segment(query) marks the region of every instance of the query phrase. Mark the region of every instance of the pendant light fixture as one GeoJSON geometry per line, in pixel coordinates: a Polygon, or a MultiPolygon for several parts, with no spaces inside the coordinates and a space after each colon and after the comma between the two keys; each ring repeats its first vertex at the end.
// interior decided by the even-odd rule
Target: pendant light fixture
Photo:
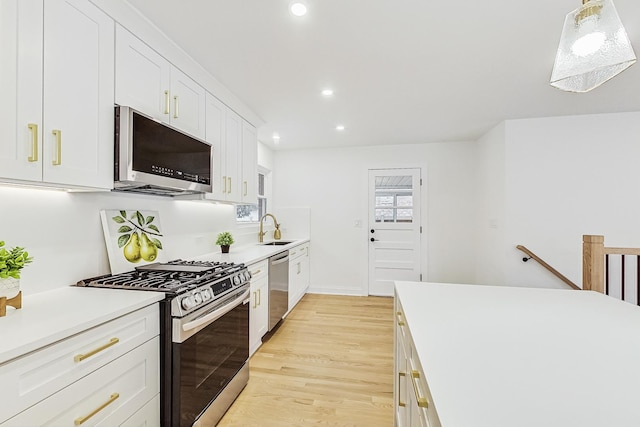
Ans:
{"type": "Polygon", "coordinates": [[[635,63],[636,57],[626,32],[611,0],[584,0],[581,7],[567,14],[565,21],[550,81],[551,85],[562,90],[574,92],[587,92],[607,81],[635,63]]]}

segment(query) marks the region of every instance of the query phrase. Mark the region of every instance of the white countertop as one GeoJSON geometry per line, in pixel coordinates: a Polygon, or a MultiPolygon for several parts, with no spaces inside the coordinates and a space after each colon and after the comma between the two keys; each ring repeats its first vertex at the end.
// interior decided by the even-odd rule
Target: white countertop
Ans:
{"type": "MultiPolygon", "coordinates": [[[[267,245],[260,243],[251,244],[240,246],[231,245],[229,254],[223,254],[219,252],[215,252],[198,256],[193,259],[199,260],[218,261],[227,262],[242,263],[249,265],[258,262],[278,253],[287,250],[304,243],[309,242],[309,238],[300,238],[296,239],[281,239],[292,243],[284,245],[267,245]]],[[[267,240],[263,243],[269,243],[267,240]]]]}
{"type": "Polygon", "coordinates": [[[23,295],[22,308],[17,310],[7,306],[7,315],[0,318],[0,364],[100,324],[159,301],[165,297],[163,293],[153,292],[77,287],[63,287],[49,291],[30,295],[23,295]]]}
{"type": "Polygon", "coordinates": [[[636,427],[640,425],[640,413],[637,409],[640,390],[640,308],[598,293],[585,291],[426,283],[396,282],[396,289],[441,422],[443,427],[593,427],[597,426],[636,427]]]}

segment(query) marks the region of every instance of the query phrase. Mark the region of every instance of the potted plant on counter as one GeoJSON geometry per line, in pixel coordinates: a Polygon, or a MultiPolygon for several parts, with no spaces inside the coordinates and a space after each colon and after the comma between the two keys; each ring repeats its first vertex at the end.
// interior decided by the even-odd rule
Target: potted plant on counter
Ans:
{"type": "Polygon", "coordinates": [[[20,271],[29,263],[33,261],[25,249],[21,247],[15,247],[9,250],[5,248],[5,242],[0,240],[0,298],[5,298],[10,299],[18,295],[20,288],[20,271]]]}
{"type": "Polygon", "coordinates": [[[229,249],[230,247],[234,242],[233,236],[232,236],[230,232],[225,231],[218,234],[216,241],[216,244],[221,246],[221,252],[224,253],[229,253],[229,249]]]}

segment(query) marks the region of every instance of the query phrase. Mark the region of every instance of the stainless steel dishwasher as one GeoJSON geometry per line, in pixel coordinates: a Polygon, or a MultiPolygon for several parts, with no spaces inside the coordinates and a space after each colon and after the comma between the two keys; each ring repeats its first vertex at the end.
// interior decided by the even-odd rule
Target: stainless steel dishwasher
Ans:
{"type": "Polygon", "coordinates": [[[283,251],[269,258],[269,272],[268,276],[269,298],[269,332],[280,321],[288,309],[289,277],[289,251],[283,251]]]}

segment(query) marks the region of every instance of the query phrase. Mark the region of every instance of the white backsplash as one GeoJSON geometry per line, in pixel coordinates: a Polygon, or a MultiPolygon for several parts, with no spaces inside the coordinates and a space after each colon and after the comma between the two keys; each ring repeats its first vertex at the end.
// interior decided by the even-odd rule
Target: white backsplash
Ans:
{"type": "Polygon", "coordinates": [[[9,247],[24,246],[34,258],[34,262],[22,271],[21,288],[25,294],[36,293],[63,286],[75,284],[78,280],[110,273],[108,258],[99,213],[103,209],[136,209],[155,210],[159,212],[164,235],[163,244],[168,259],[193,257],[201,254],[220,251],[214,243],[218,232],[231,230],[238,244],[257,242],[257,226],[236,226],[234,206],[207,202],[181,200],[152,196],[108,192],[100,193],[79,193],[0,186],[0,240],[4,240],[9,247]]]}

